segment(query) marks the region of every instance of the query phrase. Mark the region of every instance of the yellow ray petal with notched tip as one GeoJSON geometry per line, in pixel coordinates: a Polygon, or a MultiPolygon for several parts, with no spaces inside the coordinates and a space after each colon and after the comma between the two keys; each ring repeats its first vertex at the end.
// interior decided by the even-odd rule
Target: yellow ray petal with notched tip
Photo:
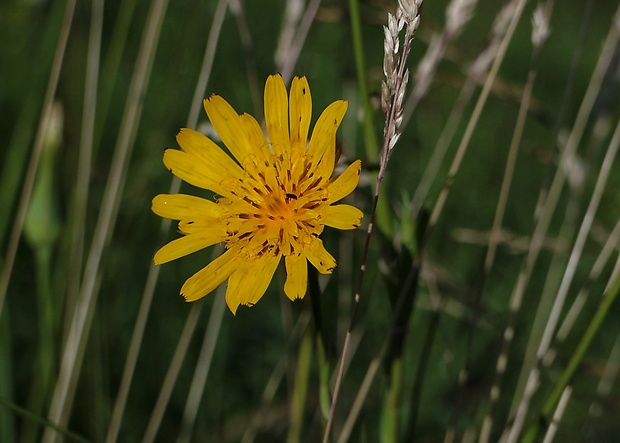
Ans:
{"type": "Polygon", "coordinates": [[[327,187],[328,195],[328,203],[334,203],[349,195],[357,186],[359,182],[361,171],[361,160],[356,160],[355,162],[351,163],[343,173],[330,181],[327,187]]]}
{"type": "Polygon", "coordinates": [[[363,213],[357,208],[353,206],[345,204],[329,206],[323,210],[321,222],[327,226],[328,226],[343,230],[347,230],[354,229],[360,226],[363,213]]]}
{"type": "Polygon", "coordinates": [[[248,156],[257,154],[257,148],[251,139],[252,131],[253,128],[248,128],[244,123],[244,119],[240,116],[237,113],[228,102],[218,95],[213,95],[208,99],[204,100],[204,107],[211,123],[224,144],[236,159],[239,164],[243,164],[244,159],[248,156]]]}
{"type": "Polygon", "coordinates": [[[285,257],[285,264],[287,276],[284,287],[284,291],[288,298],[292,300],[300,299],[304,297],[306,293],[308,277],[307,260],[305,256],[299,255],[290,255],[285,257]]]}
{"type": "Polygon", "coordinates": [[[181,194],[161,194],[154,197],[152,204],[152,210],[158,215],[165,218],[176,220],[180,220],[194,217],[198,214],[202,214],[206,216],[217,217],[222,214],[222,208],[214,202],[196,196],[181,194]]]}
{"type": "Polygon", "coordinates": [[[288,152],[290,144],[288,122],[289,122],[288,113],[288,101],[286,89],[281,75],[270,75],[267,80],[264,92],[264,107],[265,121],[268,137],[273,149],[274,153],[278,156],[288,152]]]}
{"type": "Polygon", "coordinates": [[[277,267],[280,261],[281,256],[264,255],[259,259],[247,262],[241,262],[237,267],[230,277],[226,294],[226,301],[229,308],[235,315],[239,304],[253,306],[264,294],[270,283],[277,267]]]}
{"type": "Polygon", "coordinates": [[[182,287],[180,292],[187,302],[195,301],[203,297],[215,289],[228,278],[238,268],[239,264],[238,257],[235,250],[228,250],[214,260],[208,265],[189,278],[182,287]]]}
{"type": "Polygon", "coordinates": [[[211,235],[205,233],[188,235],[174,240],[161,247],[156,253],[154,257],[154,263],[157,265],[165,263],[193,253],[223,241],[223,237],[221,233],[214,231],[211,235]]]}
{"type": "Polygon", "coordinates": [[[322,241],[318,238],[314,237],[310,245],[304,251],[304,253],[312,265],[322,274],[331,274],[336,265],[336,262],[334,258],[324,247],[322,241]]]}
{"type": "Polygon", "coordinates": [[[188,128],[183,128],[176,136],[177,141],[183,150],[206,167],[217,177],[224,175],[228,176],[232,178],[239,179],[243,177],[243,171],[220,147],[202,133],[188,128]]]}
{"type": "Polygon", "coordinates": [[[301,78],[295,77],[292,82],[290,90],[289,107],[289,111],[290,141],[292,150],[299,150],[298,154],[301,155],[305,153],[310,123],[312,115],[312,104],[310,91],[308,83],[305,77],[301,78]]]}
{"type": "Polygon", "coordinates": [[[331,104],[323,111],[314,127],[308,147],[308,155],[315,167],[319,166],[319,163],[323,163],[320,176],[328,178],[333,171],[335,156],[335,150],[336,132],[348,108],[348,102],[340,100],[331,104]]]}
{"type": "Polygon", "coordinates": [[[231,176],[227,174],[223,168],[218,170],[216,167],[205,164],[195,157],[179,150],[167,149],[164,153],[163,161],[166,166],[175,176],[188,183],[201,188],[210,190],[220,195],[231,196],[230,190],[234,187],[235,181],[231,176]]]}

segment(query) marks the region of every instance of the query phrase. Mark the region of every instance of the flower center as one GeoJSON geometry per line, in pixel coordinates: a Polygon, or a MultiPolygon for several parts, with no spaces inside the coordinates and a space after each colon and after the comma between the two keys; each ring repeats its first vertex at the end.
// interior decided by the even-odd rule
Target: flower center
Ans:
{"type": "Polygon", "coordinates": [[[278,219],[290,219],[294,217],[296,212],[295,203],[298,197],[294,194],[290,193],[283,194],[279,192],[277,193],[267,194],[263,201],[266,210],[265,212],[278,219]]]}
{"type": "MultiPolygon", "coordinates": [[[[320,221],[319,208],[327,200],[325,191],[319,178],[313,177],[308,165],[295,173],[290,161],[273,156],[272,161],[257,164],[254,160],[248,165],[243,165],[247,175],[233,187],[232,194],[238,198],[220,198],[217,203],[227,205],[227,216],[228,244],[237,248],[250,259],[257,258],[264,254],[283,255],[293,255],[304,249],[311,241],[311,236],[319,236],[324,228],[320,221]]],[[[307,158],[303,157],[298,160],[307,163],[307,158]]]]}

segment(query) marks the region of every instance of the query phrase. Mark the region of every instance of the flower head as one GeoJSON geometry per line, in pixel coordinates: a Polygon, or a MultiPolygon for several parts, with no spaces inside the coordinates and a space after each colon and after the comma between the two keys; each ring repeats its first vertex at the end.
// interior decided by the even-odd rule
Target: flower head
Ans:
{"type": "Polygon", "coordinates": [[[234,314],[240,304],[253,306],[265,292],[283,255],[287,276],[283,291],[292,300],[304,297],[307,285],[307,260],[323,274],[330,274],[337,264],[318,238],[326,225],[340,229],[353,229],[359,226],[364,213],[353,206],[335,203],[351,193],[358,184],[361,168],[360,160],[354,161],[340,176],[332,177],[336,160],[335,145],[337,129],[347,109],[346,101],[337,101],[328,106],[318,119],[308,143],[308,138],[312,109],[310,91],[306,77],[293,79],[289,98],[281,75],[272,75],[267,79],[264,95],[264,108],[267,138],[256,120],[248,114],[239,115],[221,96],[214,95],[204,101],[204,106],[211,123],[232,156],[204,135],[191,129],[182,129],[176,137],[182,150],[166,149],[163,162],[174,175],[195,186],[213,191],[216,195],[215,201],[185,194],[159,195],[153,199],[152,208],[157,215],[179,221],[178,227],[183,236],[163,246],[154,256],[155,264],[162,264],[221,242],[225,243],[225,252],[187,280],[180,290],[187,301],[194,301],[208,294],[228,279],[226,302],[234,314]]]}

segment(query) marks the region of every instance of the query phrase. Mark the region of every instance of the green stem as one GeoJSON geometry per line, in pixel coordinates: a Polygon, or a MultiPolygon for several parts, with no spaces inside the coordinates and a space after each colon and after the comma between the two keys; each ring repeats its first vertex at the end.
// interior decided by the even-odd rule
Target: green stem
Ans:
{"type": "Polygon", "coordinates": [[[295,380],[291,401],[290,426],[287,439],[287,443],[299,443],[301,440],[305,409],[305,405],[307,393],[310,369],[312,360],[312,353],[313,335],[312,328],[309,327],[304,334],[299,348],[295,380]]]}
{"type": "MultiPolygon", "coordinates": [[[[39,310],[39,341],[35,365],[36,378],[34,377],[29,396],[28,409],[32,414],[42,414],[46,400],[49,399],[54,370],[54,364],[56,360],[55,339],[56,335],[55,302],[52,298],[50,269],[51,263],[51,248],[46,246],[36,249],[37,269],[37,294],[39,310]]],[[[38,429],[34,427],[25,427],[21,440],[25,443],[38,441],[38,429]]]]}
{"type": "Polygon", "coordinates": [[[330,363],[335,345],[333,337],[328,341],[328,332],[322,319],[320,299],[321,293],[318,277],[318,272],[315,267],[310,267],[308,274],[308,289],[310,297],[314,322],[314,337],[317,355],[317,362],[319,377],[319,401],[322,417],[327,418],[329,413],[330,401],[330,373],[331,367],[330,363]]]}
{"type": "Polygon", "coordinates": [[[349,9],[354,53],[359,93],[363,108],[364,120],[364,127],[363,125],[366,154],[368,159],[378,159],[378,142],[373,117],[373,110],[369,98],[364,55],[364,49],[358,0],[349,0],[349,9]]]}
{"type": "Polygon", "coordinates": [[[440,317],[439,311],[435,311],[432,315],[430,322],[420,355],[418,362],[418,368],[414,380],[411,396],[410,411],[404,439],[401,441],[415,441],[415,431],[421,405],[422,390],[425,385],[425,379],[431,356],[432,348],[436,338],[440,317]]]}
{"type": "MultiPolygon", "coordinates": [[[[0,318],[0,406],[2,398],[10,399],[14,398],[13,366],[11,357],[12,353],[10,337],[11,335],[10,330],[9,313],[5,312],[0,318]]],[[[12,442],[16,440],[15,424],[16,420],[13,414],[0,412],[0,441],[12,442]]]]}
{"type": "MultiPolygon", "coordinates": [[[[379,158],[379,146],[374,119],[374,112],[371,104],[367,78],[362,33],[361,20],[358,0],[349,0],[349,10],[357,79],[360,98],[363,110],[363,133],[366,158],[371,162],[376,162],[379,158]]],[[[386,236],[391,236],[393,235],[388,201],[379,200],[376,212],[376,222],[378,227],[383,231],[386,236]]],[[[377,178],[377,173],[374,173],[372,178],[375,183],[377,178]]]]}
{"type": "Polygon", "coordinates": [[[33,413],[27,409],[21,407],[1,396],[0,397],[0,406],[12,411],[21,416],[26,420],[46,427],[52,429],[65,438],[65,441],[73,441],[83,443],[89,443],[89,440],[54,423],[53,422],[33,413]]]}
{"type": "MultiPolygon", "coordinates": [[[[540,414],[543,417],[549,418],[553,413],[564,390],[571,381],[574,375],[595,335],[600,328],[610,309],[620,292],[620,275],[614,283],[607,294],[603,297],[598,309],[585,332],[572,357],[562,375],[544,404],[540,414]]],[[[542,430],[542,421],[536,420],[530,427],[523,438],[522,442],[527,443],[533,442],[542,430]]]]}
{"type": "Polygon", "coordinates": [[[391,362],[389,382],[389,387],[384,396],[384,403],[382,412],[381,427],[381,433],[380,438],[382,443],[396,443],[398,440],[401,395],[403,388],[403,379],[402,375],[403,369],[403,362],[401,357],[391,362]]]}

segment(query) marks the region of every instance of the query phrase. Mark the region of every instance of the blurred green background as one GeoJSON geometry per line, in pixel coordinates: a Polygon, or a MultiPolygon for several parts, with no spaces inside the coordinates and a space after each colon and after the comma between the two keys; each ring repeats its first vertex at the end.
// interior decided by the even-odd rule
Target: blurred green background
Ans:
{"type": "MultiPolygon", "coordinates": [[[[161,233],[161,220],[149,210],[153,196],[168,192],[172,178],[161,161],[165,147],[176,147],[175,134],[198,113],[197,128],[209,130],[201,99],[217,92],[238,110],[262,119],[262,89],[267,76],[285,68],[276,58],[277,48],[300,39],[299,57],[288,51],[282,60],[293,63],[289,74],[308,77],[313,97],[313,123],[327,105],[340,98],[349,100],[349,110],[339,132],[344,161],[362,157],[365,176],[351,201],[369,214],[378,159],[370,157],[363,127],[363,101],[371,100],[376,138],[381,140],[384,117],[377,105],[383,73],[383,26],[396,1],[368,0],[358,2],[369,97],[360,97],[349,2],[259,1],[230,2],[177,0],[170,2],[123,1],[77,2],[53,98],[62,121],[57,142],[44,136],[32,203],[37,205],[26,219],[25,236],[18,223],[32,159],[68,3],[37,0],[0,2],[0,171],[0,262],[6,287],[0,297],[0,441],[39,441],[50,410],[75,307],[80,305],[100,219],[110,228],[92,279],[92,326],[85,331],[83,367],[71,377],[77,389],[61,426],[91,441],[106,441],[154,251],[177,235],[173,227],[161,233]],[[154,56],[133,115],[128,110],[151,9],[160,6],[161,30],[152,37],[154,56]],[[123,173],[110,219],[101,218],[113,171],[123,173]],[[224,14],[219,34],[211,40],[215,52],[212,67],[202,69],[209,34],[217,28],[217,9],[224,14]],[[86,187],[78,180],[84,149],[91,151],[86,187]],[[112,157],[128,133],[127,156],[119,169],[112,157]],[[300,30],[303,12],[317,4],[306,38],[300,30]],[[87,66],[90,57],[97,75],[96,88],[88,89],[87,66]],[[201,70],[210,76],[197,101],[193,99],[201,70]],[[84,138],[89,112],[93,112],[92,142],[84,138]],[[7,267],[11,241],[19,245],[9,273],[7,267]],[[100,38],[100,52],[92,53],[93,38],[100,38]],[[282,36],[292,22],[293,37],[282,36]],[[88,199],[76,204],[80,189],[88,199]],[[99,22],[102,32],[91,34],[99,22]]],[[[338,436],[368,367],[389,332],[392,308],[387,294],[402,286],[414,256],[423,261],[405,341],[399,440],[404,441],[416,407],[415,441],[442,441],[448,428],[467,442],[466,429],[480,429],[505,324],[510,319],[508,303],[528,248],[539,193],[558,169],[555,141],[567,139],[618,5],[613,1],[557,2],[550,18],[551,33],[536,64],[537,74],[503,224],[504,233],[489,277],[483,280],[483,265],[508,151],[532,59],[531,17],[537,3],[528,1],[444,208],[422,254],[416,247],[408,204],[416,191],[473,60],[483,52],[502,2],[480,0],[462,34],[449,43],[427,94],[420,100],[392,156],[381,196],[383,219],[372,241],[354,339],[355,347],[336,411],[335,429],[338,436]],[[471,374],[465,386],[458,386],[459,373],[467,365],[471,374]],[[425,369],[419,395],[411,395],[421,367],[425,369]],[[390,260],[395,254],[406,262],[401,268],[390,260]]],[[[282,294],[284,272],[278,272],[267,294],[255,307],[217,313],[214,293],[192,306],[178,296],[182,282],[212,259],[210,249],[160,267],[117,441],[143,440],[172,361],[181,365],[157,427],[155,441],[172,441],[183,435],[184,410],[207,328],[221,321],[201,399],[187,441],[291,441],[291,409],[301,338],[312,313],[309,298],[291,304],[282,294]],[[197,321],[184,355],[174,354],[187,321],[197,321]]],[[[618,118],[618,47],[585,128],[576,159],[582,173],[564,189],[515,322],[515,334],[491,440],[496,442],[509,418],[519,375],[545,282],[557,290],[618,118]],[[608,120],[607,133],[595,124],[608,120]]],[[[619,432],[620,392],[615,375],[603,396],[596,389],[606,370],[618,369],[619,306],[616,302],[577,371],[572,395],[556,441],[614,441],[619,432]]],[[[562,312],[564,316],[580,288],[587,286],[591,292],[572,332],[558,350],[556,361],[541,377],[541,390],[533,400],[529,422],[560,375],[597,307],[618,256],[617,242],[596,280],[587,276],[620,217],[619,168],[615,161],[562,312]]],[[[340,265],[330,278],[321,279],[321,304],[331,372],[339,359],[366,230],[345,233],[327,230],[322,238],[340,265]]],[[[382,362],[349,441],[386,441],[382,419],[390,381],[390,367],[382,362]]],[[[434,34],[443,31],[447,1],[426,1],[408,64],[412,72],[410,89],[416,85],[414,73],[434,34]]],[[[320,441],[324,419],[320,410],[317,350],[314,346],[300,441],[320,441]]],[[[423,204],[431,212],[482,84],[478,84],[423,204]]],[[[181,192],[208,195],[183,183],[181,192]]]]}

